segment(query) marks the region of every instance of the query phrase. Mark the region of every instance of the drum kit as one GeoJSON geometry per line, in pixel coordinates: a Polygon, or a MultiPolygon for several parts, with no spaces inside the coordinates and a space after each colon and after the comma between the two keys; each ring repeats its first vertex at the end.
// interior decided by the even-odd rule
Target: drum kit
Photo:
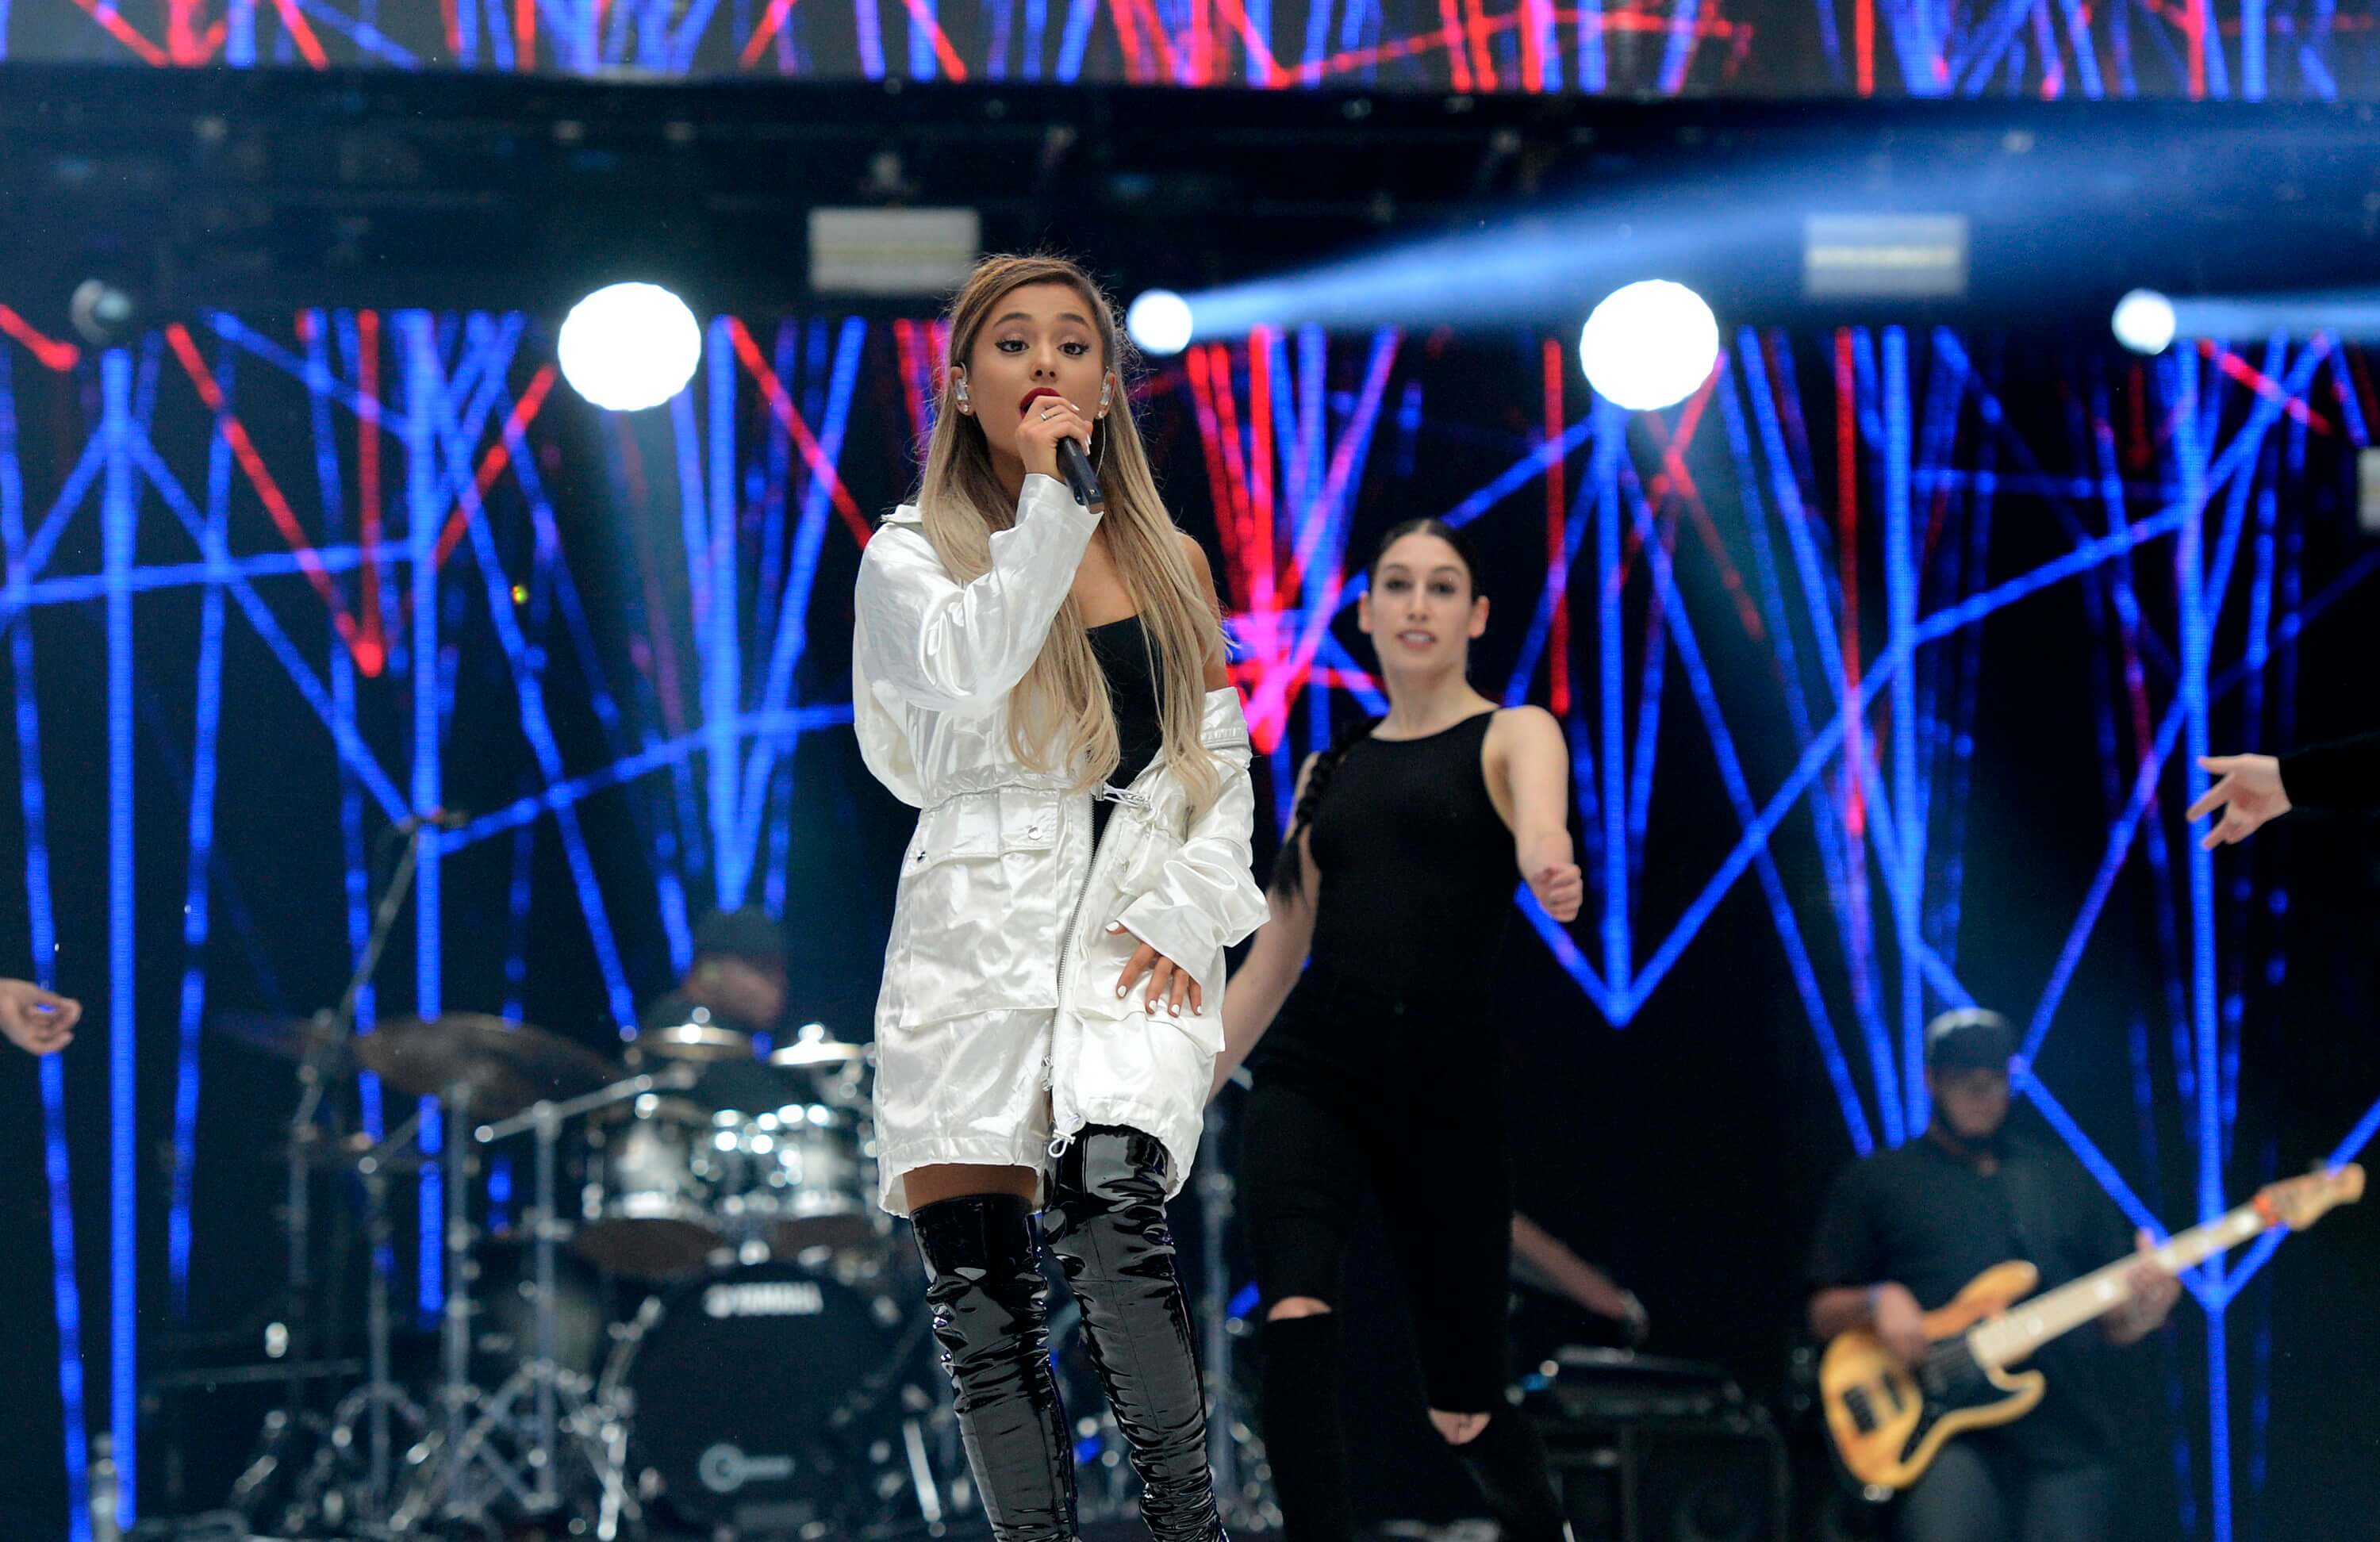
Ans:
{"type": "MultiPolygon", "coordinates": [[[[563,1533],[603,1538],[885,1536],[934,1530],[969,1506],[949,1413],[917,1282],[875,1199],[868,1050],[815,1025],[764,1056],[749,1036],[701,1015],[647,1033],[623,1070],[553,1033],[497,1017],[455,1014],[385,1021],[336,1051],[320,1019],[279,1026],[280,1043],[304,1059],[303,1086],[322,1087],[326,1061],[377,1077],[387,1091],[438,1099],[431,1138],[418,1117],[379,1141],[322,1142],[310,1096],[292,1146],[292,1290],[310,1292],[308,1178],[326,1165],[357,1177],[375,1263],[366,1282],[366,1380],[321,1416],[295,1385],[232,1495],[259,1531],[285,1536],[500,1536],[542,1517],[563,1533]],[[403,1180],[442,1209],[443,1301],[434,1370],[412,1386],[399,1377],[390,1288],[392,1185],[403,1180]],[[503,1222],[514,1168],[531,1175],[517,1226],[503,1222]],[[436,1161],[446,1170],[435,1191],[421,1180],[436,1161]]],[[[269,1045],[274,1026],[249,1019],[236,1031],[269,1045]]]]}
{"type": "MultiPolygon", "coordinates": [[[[550,1536],[739,1542],[932,1535],[981,1528],[914,1252],[876,1203],[871,1050],[812,1023],[773,1046],[704,1008],[673,997],[617,1064],[562,1036],[515,1020],[468,1014],[389,1019],[355,1033],[355,1010],[412,873],[409,845],[339,1006],[305,1020],[219,1014],[215,1030],[297,1062],[300,1096],[286,1134],[287,1322],[267,1335],[287,1383],[229,1500],[261,1537],[550,1536]],[[310,1394],[311,1382],[353,1371],[313,1342],[354,1284],[316,1265],[314,1180],[327,1170],[355,1199],[366,1242],[363,1382],[334,1402],[310,1394]],[[403,1343],[393,1303],[395,1187],[412,1185],[444,1289],[433,1351],[403,1343]],[[379,1136],[333,1135],[368,1076],[425,1111],[379,1136]],[[528,1174],[524,1205],[514,1206],[516,1171],[528,1174]]],[[[1056,1294],[1052,1357],[1075,1411],[1085,1522],[1132,1515],[1136,1488],[1092,1378],[1072,1301],[1056,1294]]],[[[1215,1442],[1226,1495],[1247,1428],[1225,1408],[1215,1442]]],[[[1224,1404],[1220,1290],[1210,1291],[1209,1374],[1224,1404]]]]}

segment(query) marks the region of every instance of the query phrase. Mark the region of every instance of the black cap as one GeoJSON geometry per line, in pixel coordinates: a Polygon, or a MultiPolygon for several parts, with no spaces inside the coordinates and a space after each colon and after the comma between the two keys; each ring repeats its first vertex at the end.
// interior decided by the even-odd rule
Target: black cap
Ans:
{"type": "Polygon", "coordinates": [[[2017,1050],[2016,1035],[2008,1020],[1997,1013],[1979,1008],[1963,1008],[1942,1014],[1928,1024],[1925,1031],[1925,1062],[1929,1069],[1945,1070],[1985,1069],[2005,1070],[2017,1050]]]}
{"type": "Polygon", "coordinates": [[[787,949],[782,929],[761,910],[741,909],[707,915],[698,922],[694,930],[694,954],[698,959],[707,955],[735,958],[760,967],[783,969],[786,962],[787,949]]]}

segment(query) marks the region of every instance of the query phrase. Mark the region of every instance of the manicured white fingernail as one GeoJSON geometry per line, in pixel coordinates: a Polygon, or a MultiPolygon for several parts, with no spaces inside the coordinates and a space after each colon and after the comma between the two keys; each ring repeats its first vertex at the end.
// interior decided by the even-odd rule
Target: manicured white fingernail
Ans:
{"type": "Polygon", "coordinates": [[[1119,999],[1123,998],[1128,995],[1128,987],[1123,986],[1118,986],[1116,993],[1119,999]]]}
{"type": "Polygon", "coordinates": [[[1169,1008],[1170,1014],[1177,1018],[1181,1014],[1179,1005],[1173,1005],[1169,1008]]]}
{"type": "Polygon", "coordinates": [[[1121,921],[1111,921],[1105,929],[1111,934],[1120,932],[1123,929],[1121,921]]]}

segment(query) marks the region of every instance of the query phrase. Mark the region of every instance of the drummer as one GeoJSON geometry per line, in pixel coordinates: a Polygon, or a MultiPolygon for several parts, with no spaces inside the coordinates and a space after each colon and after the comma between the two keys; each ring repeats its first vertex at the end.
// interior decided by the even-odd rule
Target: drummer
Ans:
{"type": "Polygon", "coordinates": [[[789,995],[786,942],[779,925],[760,910],[741,909],[706,915],[695,927],[693,960],[674,991],[639,1013],[648,1026],[674,1026],[694,1019],[698,1008],[710,1021],[755,1038],[780,1039],[789,995]]]}
{"type": "Polygon", "coordinates": [[[785,939],[779,926],[760,911],[747,909],[708,915],[696,928],[694,958],[675,990],[641,1010],[639,1020],[645,1052],[669,1060],[696,1062],[698,1077],[686,1091],[694,1102],[714,1111],[770,1112],[790,1103],[826,1103],[853,1108],[867,1104],[859,1047],[834,1041],[830,1031],[811,1024],[795,1038],[788,1016],[790,992],[785,939]]]}

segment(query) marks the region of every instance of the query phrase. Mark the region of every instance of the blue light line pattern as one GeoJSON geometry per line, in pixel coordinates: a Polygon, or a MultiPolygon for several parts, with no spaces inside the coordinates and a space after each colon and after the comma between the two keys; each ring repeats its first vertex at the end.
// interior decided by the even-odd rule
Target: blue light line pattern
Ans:
{"type": "MultiPolygon", "coordinates": [[[[441,807],[442,701],[445,686],[438,640],[440,609],[435,547],[444,505],[438,490],[434,413],[447,385],[430,313],[412,310],[395,317],[405,386],[402,433],[406,455],[406,502],[408,521],[409,634],[404,645],[412,663],[412,755],[408,807],[411,816],[423,818],[441,807]]],[[[435,1098],[419,1100],[422,1165],[419,1184],[415,1311],[423,1325],[434,1324],[444,1310],[443,1248],[447,1183],[453,1179],[443,1154],[442,1111],[435,1098]]],[[[422,841],[413,881],[416,1014],[431,1019],[443,1014],[441,846],[435,841],[422,841]]]]}
{"type": "MultiPolygon", "coordinates": [[[[1529,570],[1500,580],[1497,700],[1544,701],[1565,681],[1588,912],[1563,927],[1515,892],[1533,935],[1579,989],[1583,1024],[1641,1026],[1672,972],[1705,968],[1703,927],[1744,880],[1755,885],[1850,1152],[1901,1142],[1925,1118],[1914,1036],[1927,1014],[1977,997],[1960,942],[1986,624],[2015,612],[2075,619],[2094,683],[2087,737],[2106,840],[2076,892],[2041,896],[2052,947],[2009,1012],[2026,1020],[2022,1093],[2136,1224],[2178,1227],[2248,1187],[2270,1154],[2252,1125],[2256,1028],[2286,973],[2287,904],[2265,866],[2179,847],[2199,746],[2288,742],[2297,647],[2380,569],[2373,552],[2304,580],[2305,488],[2363,441],[2372,406],[2335,339],[2208,347],[2127,378],[2110,363],[2066,379],[2065,417],[2031,411],[2039,382],[1950,331],[1734,335],[1704,393],[1670,413],[1633,417],[1579,391],[1487,426],[1449,420],[1443,371],[1470,365],[1392,331],[1336,339],[1306,326],[1197,348],[1151,383],[1148,412],[1187,432],[1195,475],[1168,489],[1215,551],[1272,813],[1284,823],[1294,770],[1344,712],[1385,707],[1351,620],[1367,534],[1412,514],[1409,470],[1421,455],[1464,455],[1450,522],[1522,522],[1529,570]],[[2155,981],[2103,1029],[2076,1005],[2135,890],[2158,914],[2155,981]],[[1709,756],[1726,805],[1699,868],[1667,850],[1680,744],[1709,756]],[[2130,1118],[2064,1101],[2076,1055],[2103,1045],[2122,1060],[2130,1118]]],[[[288,329],[215,315],[200,331],[216,355],[186,382],[155,339],[78,367],[88,441],[52,455],[30,532],[12,378],[0,374],[0,530],[37,965],[51,957],[39,715],[32,633],[62,607],[104,614],[109,725],[107,1354],[70,1291],[58,1296],[70,1482],[83,1484],[82,1349],[109,1376],[106,1420],[129,1463],[138,1221],[123,1159],[137,1109],[172,1107],[176,1162],[163,1233],[173,1301],[188,1300],[200,1031],[224,986],[208,974],[209,912],[231,913],[237,853],[214,841],[245,793],[218,770],[233,712],[264,705],[324,754],[320,819],[339,823],[334,903],[359,948],[374,849],[395,821],[468,796],[470,819],[425,840],[410,960],[360,1011],[535,1010],[525,934],[557,915],[584,928],[593,994],[620,1033],[685,962],[693,911],[792,898],[795,750],[851,721],[846,681],[815,668],[867,523],[844,463],[898,458],[919,423],[914,333],[847,317],[712,322],[696,385],[646,419],[600,418],[555,386],[550,341],[522,316],[312,312],[288,329]],[[132,1059],[132,856],[188,852],[170,1086],[141,1086],[132,1059]],[[194,693],[190,807],[172,832],[137,825],[132,691],[194,693]],[[552,421],[578,412],[597,451],[557,514],[552,421]],[[286,405],[296,437],[260,447],[244,420],[286,405]],[[550,853],[569,893],[540,889],[550,853]]],[[[2210,1329],[2190,1354],[2247,1357],[2203,1378],[2240,1391],[2191,1408],[2211,1472],[2188,1499],[2204,1535],[2228,1537],[2261,1471],[2260,1293],[2241,1293],[2274,1252],[2271,1238],[2190,1281],[2210,1329]]],[[[44,1067],[54,1269],[72,1283],[69,1157],[55,1067],[44,1067]]],[[[440,1310],[439,1167],[419,1223],[381,1264],[440,1310]]],[[[2363,1089],[2338,1155],[2380,1135],[2380,1088],[2363,1089]]],[[[1075,26],[1020,10],[1010,43],[1075,26]]],[[[1351,6],[1346,24],[1378,36],[1378,10],[1351,6]]]]}
{"type": "Polygon", "coordinates": [[[109,582],[106,602],[109,818],[109,1016],[111,1130],[110,1197],[110,1417],[117,1480],[116,1524],[128,1532],[138,1520],[138,1342],[139,1293],[137,1204],[140,1122],[136,1054],[133,709],[134,650],[132,596],[125,579],[134,561],[135,484],[133,465],[126,447],[133,427],[130,413],[131,358],[119,348],[102,358],[103,432],[108,444],[102,511],[103,563],[109,582]]]}
{"type": "MultiPolygon", "coordinates": [[[[81,1293],[78,1270],[63,1063],[52,1055],[40,1067],[43,1125],[43,1174],[46,1186],[55,1323],[58,1339],[58,1376],[70,1542],[91,1542],[94,1531],[90,1506],[81,1293]]],[[[29,939],[36,984],[55,990],[57,948],[47,833],[47,804],[31,626],[20,624],[10,631],[15,737],[18,751],[29,939]]],[[[0,349],[0,546],[5,546],[6,589],[19,613],[31,602],[24,592],[31,568],[24,528],[23,481],[18,452],[18,419],[11,353],[0,349]]]]}
{"type": "MultiPolygon", "coordinates": [[[[189,819],[183,940],[186,957],[179,1019],[180,1053],[175,1088],[174,1142],[175,1164],[167,1232],[169,1282],[176,1311],[187,1317],[200,1066],[200,1039],[207,981],[205,952],[209,935],[218,735],[221,718],[225,601],[221,582],[211,582],[203,593],[196,686],[196,731],[192,747],[189,819]]],[[[232,466],[228,442],[218,432],[210,444],[208,530],[218,544],[227,520],[232,466]]],[[[219,365],[218,388],[229,395],[230,360],[219,365]]]]}
{"type": "MultiPolygon", "coordinates": [[[[1738,876],[1756,868],[1854,1150],[1902,1139],[1925,1117],[1915,1032],[1928,1012],[1974,1000],[1955,965],[1982,623],[2070,589],[2119,687],[2097,695],[2098,741],[2109,801],[2107,845],[2032,1010],[2019,1087],[2133,1222],[2161,1235],[2153,1107],[2182,1100],[2193,1220],[2212,1217],[2255,1178],[2230,1170],[2250,996],[2284,979],[2276,921],[2287,905],[2245,865],[2224,884],[2177,817],[2206,780],[2193,768],[2217,710],[2246,712],[2251,743],[2314,613],[2282,577],[2291,499],[2313,435],[2332,434],[2308,394],[2326,371],[2339,382],[2338,413],[2360,446],[2364,408],[2329,339],[2174,358],[2131,388],[2150,394],[2127,423],[2111,418],[2106,392],[2076,397],[2070,475],[2019,434],[1994,382],[1954,334],[1915,338],[1852,333],[1834,402],[1798,385],[1788,341],[1743,334],[1720,364],[1718,408],[1727,455],[1696,475],[1731,478],[1742,529],[1715,558],[1747,557],[1755,582],[1732,588],[1768,648],[1799,756],[1763,780],[1742,759],[1728,715],[1753,704],[1709,666],[1692,610],[1730,586],[1680,576],[1676,489],[1657,495],[1620,415],[1592,406],[1558,443],[1514,442],[1509,469],[1444,512],[1453,521],[1511,516],[1509,502],[1558,458],[1583,457],[1580,492],[1556,550],[1585,561],[1572,580],[1542,590],[1501,700],[1532,699],[1543,679],[1551,612],[1572,590],[1596,612],[1572,738],[1590,883],[1589,915],[1562,929],[1517,894],[1529,925],[1611,1027],[1633,1021],[1738,876]],[[2050,1030],[2135,854],[2157,900],[2180,1037],[2174,1056],[2128,1050],[2140,1112],[2138,1162],[2086,1130],[2052,1092],[2050,1030]],[[1633,852],[1642,847],[1660,661],[1626,653],[1640,602],[1647,638],[1685,678],[1742,832],[1737,845],[1646,953],[1633,852]],[[1807,806],[1840,953],[1815,958],[1773,867],[1786,815],[1807,806]],[[1887,615],[1881,637],[1850,634],[1828,544],[1872,518],[1887,615]],[[2065,552],[2014,570],[1991,563],[1994,509],[2010,497],[2046,500],[2072,540],[2065,552]],[[1852,429],[1867,509],[1830,508],[1816,492],[1828,461],[1807,430],[1834,408],[1852,429]],[[2130,575],[2142,558],[2172,563],[2180,577],[2168,633],[2159,631],[2130,575]],[[1855,1060],[1836,1036],[1831,997],[1849,994],[1867,1052],[1855,1060]],[[1875,934],[1856,893],[1872,870],[1890,900],[1887,929],[1875,934]],[[2228,605],[2246,612],[2240,657],[2218,661],[2215,644],[2228,605]],[[2183,840],[2189,880],[2168,884],[2167,851],[2183,840]],[[2107,512],[2097,530],[2078,517],[2086,499],[2107,512]],[[1650,573],[1649,597],[1630,586],[1638,562],[1650,573]],[[1843,668],[1852,639],[1863,648],[1857,674],[1843,668]],[[1840,766],[1846,744],[1861,745],[1859,764],[1840,766]],[[1850,831],[1854,797],[1866,829],[1850,831]]],[[[2207,1368],[2214,1401],[2199,1405],[2210,1474],[2186,1507],[2226,1542],[2238,1521],[2228,1361],[2207,1368]]],[[[2193,1272],[2190,1290],[2210,1320],[2203,1354],[2232,1352],[2222,1319],[2278,1241],[2268,1236],[2227,1271],[2219,1260],[2193,1272]]],[[[1310,586],[1305,613],[1234,616],[1241,631],[1316,625],[1310,586]]],[[[1253,480],[1257,442],[1246,436],[1208,463],[1253,480]]],[[[2332,1155],[2342,1160],[2380,1134],[2378,1104],[2332,1155]]],[[[2374,570],[2367,556],[2317,599],[2326,604],[2374,570]]],[[[1353,574],[1338,596],[1342,611],[1363,586],[1353,574]]],[[[1343,675],[1361,660],[1322,653],[1343,675]]],[[[1649,438],[1687,433],[1682,416],[1649,438]]]]}

